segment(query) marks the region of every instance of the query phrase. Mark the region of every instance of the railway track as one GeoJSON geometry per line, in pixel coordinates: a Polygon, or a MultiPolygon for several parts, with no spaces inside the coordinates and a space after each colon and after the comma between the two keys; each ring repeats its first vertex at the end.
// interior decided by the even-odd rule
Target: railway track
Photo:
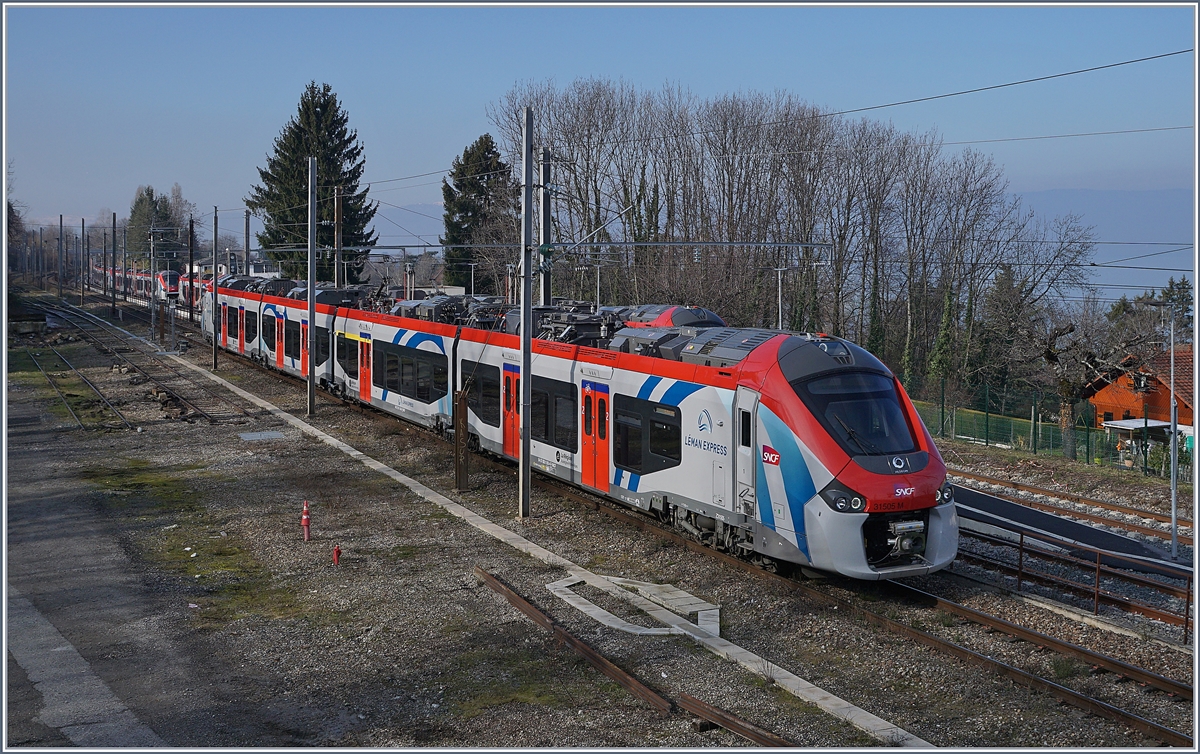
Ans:
{"type": "Polygon", "coordinates": [[[249,412],[238,404],[206,385],[196,381],[153,352],[125,331],[93,315],[70,305],[38,302],[29,304],[43,311],[77,330],[100,350],[138,375],[142,380],[155,388],[161,402],[168,408],[173,404],[179,407],[179,419],[190,420],[202,418],[211,423],[245,422],[251,419],[249,412]]]}
{"type": "MultiPolygon", "coordinates": [[[[1098,523],[1170,541],[1170,531],[1117,517],[1094,513],[1074,506],[1082,506],[1134,518],[1168,524],[1172,521],[1170,515],[1150,510],[1110,502],[990,477],[955,469],[950,471],[950,475],[977,482],[1064,501],[1075,505],[1059,504],[1000,494],[992,490],[980,490],[999,498],[1039,510],[1069,516],[1093,523],[1098,523]]],[[[1176,524],[1179,528],[1193,530],[1193,523],[1190,519],[1179,517],[1176,524]]],[[[1189,546],[1193,545],[1193,536],[1179,533],[1178,541],[1189,546]]]]}
{"type": "MultiPolygon", "coordinates": [[[[1143,716],[1081,693],[1057,682],[1018,667],[999,661],[967,647],[864,607],[856,601],[839,597],[823,589],[777,574],[770,573],[745,561],[714,550],[662,526],[642,515],[621,510],[552,481],[534,476],[536,485],[653,534],[714,558],[732,567],[770,579],[780,579],[806,598],[820,604],[837,606],[855,617],[972,664],[978,665],[1022,685],[1048,693],[1070,705],[1120,723],[1169,745],[1192,746],[1192,737],[1143,716]]],[[[1103,668],[1118,678],[1128,678],[1181,699],[1190,699],[1193,691],[1189,685],[1055,639],[933,595],[909,592],[906,599],[925,605],[925,609],[950,613],[985,629],[1007,633],[1017,638],[1103,668]]],[[[511,471],[511,466],[477,456],[475,460],[511,471]]],[[[332,396],[327,396],[330,401],[343,402],[332,396]]],[[[244,363],[258,366],[243,358],[244,363]]]]}

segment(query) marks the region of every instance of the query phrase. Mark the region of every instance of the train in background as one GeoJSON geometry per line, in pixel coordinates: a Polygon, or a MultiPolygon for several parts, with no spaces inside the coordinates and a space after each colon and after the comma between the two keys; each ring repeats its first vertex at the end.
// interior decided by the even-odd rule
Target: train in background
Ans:
{"type": "MultiPolygon", "coordinates": [[[[823,334],[728,327],[714,312],[687,306],[594,307],[583,302],[556,302],[555,306],[534,308],[538,327],[533,343],[530,463],[542,473],[652,515],[714,547],[774,569],[783,564],[860,579],[886,579],[927,574],[948,566],[957,554],[958,522],[944,462],[899,381],[877,358],[851,342],[823,334]]],[[[291,375],[306,378],[311,368],[321,388],[447,435],[452,431],[454,392],[467,390],[469,445],[511,460],[520,454],[519,403],[521,374],[518,312],[501,300],[449,297],[397,302],[386,313],[361,308],[369,292],[359,288],[317,289],[316,321],[309,323],[304,289],[289,281],[222,278],[214,312],[211,295],[202,297],[202,323],[211,338],[215,314],[220,347],[291,375]],[[309,327],[316,327],[316,352],[309,351],[309,327]]]]}

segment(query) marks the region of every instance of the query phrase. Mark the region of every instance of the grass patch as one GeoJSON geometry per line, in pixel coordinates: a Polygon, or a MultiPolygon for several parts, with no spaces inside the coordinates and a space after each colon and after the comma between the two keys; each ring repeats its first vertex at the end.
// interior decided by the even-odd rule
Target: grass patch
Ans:
{"type": "Polygon", "coordinates": [[[463,678],[462,686],[445,689],[456,716],[469,719],[478,716],[491,708],[511,704],[531,705],[545,707],[572,707],[611,703],[614,696],[625,693],[616,683],[599,676],[584,659],[572,656],[564,660],[533,648],[496,647],[461,654],[454,660],[457,667],[456,677],[463,678]]]}
{"type": "Polygon", "coordinates": [[[140,556],[154,568],[206,589],[208,593],[191,598],[202,608],[195,614],[198,628],[215,629],[242,618],[255,617],[282,619],[313,616],[310,608],[302,604],[291,589],[278,586],[267,569],[238,538],[226,536],[207,521],[207,513],[187,474],[204,467],[200,464],[178,464],[170,466],[154,466],[145,459],[116,459],[112,466],[89,465],[81,473],[83,479],[114,494],[105,505],[113,511],[145,523],[166,525],[135,539],[140,556]]]}
{"type": "Polygon", "coordinates": [[[202,468],[203,464],[178,464],[170,466],[152,466],[146,459],[121,459],[125,464],[101,465],[95,464],[87,466],[81,471],[82,478],[106,491],[130,493],[119,498],[126,505],[136,505],[142,509],[186,511],[194,509],[197,505],[196,495],[187,482],[181,477],[182,473],[202,468]]]}
{"type": "Polygon", "coordinates": [[[557,664],[530,650],[513,650],[509,648],[498,648],[494,650],[479,650],[459,655],[457,662],[465,677],[473,678],[469,684],[454,691],[453,709],[459,716],[469,719],[477,716],[492,708],[512,703],[549,707],[560,707],[578,704],[580,700],[562,682],[557,664]]]}
{"type": "Polygon", "coordinates": [[[1059,655],[1052,658],[1050,662],[1051,671],[1056,679],[1062,680],[1067,679],[1079,674],[1083,668],[1083,666],[1078,659],[1059,655]]]}

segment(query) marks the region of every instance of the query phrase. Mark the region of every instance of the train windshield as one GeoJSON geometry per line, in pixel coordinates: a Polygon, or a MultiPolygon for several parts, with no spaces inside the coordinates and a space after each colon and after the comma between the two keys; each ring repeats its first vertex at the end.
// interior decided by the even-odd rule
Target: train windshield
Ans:
{"type": "Polygon", "coordinates": [[[804,381],[797,381],[791,384],[805,404],[850,455],[877,455],[912,452],[917,447],[903,412],[892,380],[881,375],[857,372],[846,372],[804,381]]]}

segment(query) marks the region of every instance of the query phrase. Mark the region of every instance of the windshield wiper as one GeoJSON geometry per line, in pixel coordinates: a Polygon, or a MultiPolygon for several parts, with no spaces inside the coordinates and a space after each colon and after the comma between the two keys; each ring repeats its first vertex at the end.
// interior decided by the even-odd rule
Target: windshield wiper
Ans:
{"type": "Polygon", "coordinates": [[[882,454],[880,448],[861,436],[858,431],[848,424],[839,416],[835,413],[833,415],[845,430],[849,438],[859,445],[862,450],[867,453],[882,454]]]}

